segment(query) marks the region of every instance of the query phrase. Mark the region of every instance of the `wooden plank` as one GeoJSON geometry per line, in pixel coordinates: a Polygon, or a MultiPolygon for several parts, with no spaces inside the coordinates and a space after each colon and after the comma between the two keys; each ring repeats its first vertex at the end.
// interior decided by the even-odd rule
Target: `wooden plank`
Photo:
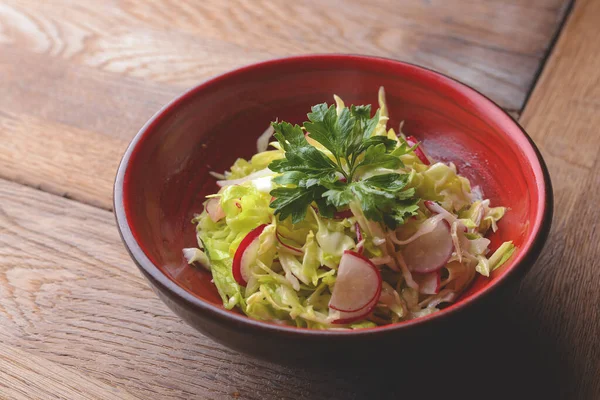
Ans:
{"type": "Polygon", "coordinates": [[[128,142],[150,116],[182,90],[215,74],[252,62],[274,57],[311,52],[352,52],[399,58],[425,65],[457,77],[490,95],[515,115],[518,111],[552,34],[563,14],[567,0],[517,1],[501,4],[479,0],[471,0],[450,5],[444,1],[405,0],[400,8],[390,0],[379,0],[371,4],[357,1],[347,2],[341,8],[334,0],[301,2],[275,1],[246,2],[241,0],[226,2],[212,0],[188,4],[171,0],[84,2],[69,0],[46,2],[23,0],[1,0],[0,5],[0,93],[0,177],[12,180],[108,209],[112,208],[111,189],[117,163],[128,142]]]}
{"type": "MultiPolygon", "coordinates": [[[[85,130],[129,141],[150,117],[166,103],[182,91],[181,89],[83,67],[58,58],[52,58],[10,47],[0,50],[0,89],[3,94],[0,100],[0,112],[23,118],[34,117],[46,124],[59,124],[79,129],[82,137],[86,137],[85,130]]],[[[25,121],[19,124],[24,131],[29,128],[25,121]]],[[[90,145],[95,140],[89,138],[90,145]]],[[[60,135],[56,135],[55,139],[60,139],[60,135]]]]}
{"type": "Polygon", "coordinates": [[[119,160],[127,145],[128,141],[63,124],[46,122],[40,118],[5,113],[0,110],[0,177],[38,188],[45,191],[69,198],[74,198],[92,205],[108,209],[112,208],[112,187],[119,160]]]}
{"type": "Polygon", "coordinates": [[[518,311],[536,315],[536,331],[557,350],[549,357],[561,359],[562,365],[563,395],[569,398],[600,398],[600,348],[597,343],[600,332],[600,292],[596,289],[600,278],[600,212],[597,205],[600,194],[600,137],[597,130],[600,125],[600,45],[596,39],[600,34],[600,1],[582,0],[576,3],[522,116],[521,122],[539,146],[548,164],[554,186],[555,210],[554,226],[543,256],[520,286],[521,303],[518,311]]]}
{"type": "MultiPolygon", "coordinates": [[[[43,358],[21,350],[17,348],[1,345],[0,350],[0,395],[4,398],[14,400],[43,400],[54,399],[77,400],[109,399],[119,400],[140,399],[118,388],[91,378],[72,369],[47,360],[43,358]]],[[[0,332],[0,337],[5,341],[4,332],[0,332]]]]}
{"type": "MultiPolygon", "coordinates": [[[[334,393],[323,384],[317,389],[311,389],[312,383],[302,383],[302,373],[297,379],[288,371],[238,355],[201,336],[174,316],[150,289],[127,255],[116,231],[112,213],[16,184],[0,180],[0,299],[0,334],[3,346],[15,346],[55,363],[76,369],[96,380],[100,380],[143,398],[187,399],[192,398],[212,399],[228,397],[235,393],[244,393],[243,398],[261,398],[260,392],[267,398],[324,398],[334,393]],[[290,387],[281,384],[281,380],[289,380],[290,387]]],[[[35,376],[24,376],[23,380],[37,382],[35,376]]],[[[349,395],[349,391],[341,389],[339,393],[349,395]]],[[[27,363],[29,359],[23,358],[20,362],[27,363]]]]}
{"type": "MultiPolygon", "coordinates": [[[[148,287],[126,253],[115,229],[113,217],[110,212],[0,179],[0,347],[6,348],[0,354],[13,354],[5,362],[19,362],[18,369],[35,368],[29,362],[46,365],[35,358],[21,357],[16,351],[22,351],[81,374],[141,398],[190,399],[326,399],[398,398],[423,395],[424,391],[433,398],[458,391],[467,399],[493,390],[500,398],[531,397],[549,398],[557,389],[558,379],[554,379],[554,365],[546,360],[553,350],[541,346],[539,338],[530,334],[536,328],[528,321],[537,321],[536,315],[520,311],[516,314],[517,300],[510,298],[472,317],[472,323],[459,330],[444,333],[445,340],[433,352],[423,349],[415,352],[410,343],[399,341],[398,346],[406,349],[406,357],[393,358],[386,354],[375,354],[369,365],[322,366],[317,354],[313,366],[302,368],[274,365],[235,353],[200,335],[173,315],[148,287]]],[[[22,374],[24,385],[39,385],[39,378],[32,374],[22,374]]],[[[0,367],[0,383],[15,379],[0,367]]]]}
{"type": "Polygon", "coordinates": [[[539,64],[564,11],[565,0],[494,2],[471,0],[458,2],[409,0],[398,3],[388,0],[345,2],[342,8],[336,0],[296,2],[282,0],[246,2],[242,0],[224,2],[213,0],[188,4],[173,0],[84,2],[69,0],[46,2],[19,0],[4,0],[0,12],[4,27],[3,42],[39,53],[114,72],[188,87],[209,76],[243,64],[272,57],[315,52],[350,52],[392,57],[420,63],[454,76],[490,95],[505,107],[514,110],[520,109],[539,64]]]}
{"type": "Polygon", "coordinates": [[[65,60],[50,58],[13,49],[0,52],[0,90],[4,95],[0,97],[0,177],[39,188],[57,194],[73,198],[107,209],[112,209],[112,186],[118,163],[129,141],[153,114],[177,94],[179,90],[140,80],[68,64],[65,60]]]}

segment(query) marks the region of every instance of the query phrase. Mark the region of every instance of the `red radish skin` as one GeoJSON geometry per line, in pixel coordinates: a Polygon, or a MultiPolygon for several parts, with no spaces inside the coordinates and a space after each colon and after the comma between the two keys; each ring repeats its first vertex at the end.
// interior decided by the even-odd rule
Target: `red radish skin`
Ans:
{"type": "Polygon", "coordinates": [[[281,245],[287,249],[292,253],[300,256],[304,254],[302,250],[298,248],[291,246],[285,243],[281,240],[281,237],[283,237],[283,235],[280,235],[277,231],[276,236],[276,237],[278,241],[281,245]]]}
{"type": "Polygon", "coordinates": [[[371,261],[359,254],[350,250],[346,250],[343,255],[338,268],[338,274],[329,305],[329,308],[339,311],[352,313],[366,309],[381,292],[382,279],[379,270],[371,261]]]}
{"type": "Polygon", "coordinates": [[[210,198],[206,204],[205,209],[210,218],[213,222],[217,222],[225,217],[225,213],[220,204],[220,198],[210,198]]]}
{"type": "MultiPolygon", "coordinates": [[[[415,154],[420,160],[422,162],[426,165],[430,165],[431,164],[425,153],[422,149],[420,145],[414,151],[415,154]]],[[[418,144],[420,142],[413,136],[409,136],[406,138],[406,142],[412,147],[418,144]]]]}
{"type": "Polygon", "coordinates": [[[351,210],[345,210],[343,211],[339,211],[333,214],[335,219],[341,219],[350,218],[354,215],[353,214],[351,210]]]}
{"type": "Polygon", "coordinates": [[[378,303],[381,292],[381,290],[374,298],[371,303],[368,304],[364,309],[354,312],[340,312],[340,318],[337,319],[331,322],[334,324],[347,324],[358,321],[365,318],[366,316],[370,314],[373,309],[378,303]]]}
{"type": "Polygon", "coordinates": [[[430,200],[426,200],[425,199],[424,204],[429,211],[435,214],[440,214],[444,215],[445,218],[447,218],[449,223],[455,222],[453,221],[457,219],[457,218],[436,202],[430,200]]]}
{"type": "Polygon", "coordinates": [[[458,226],[463,232],[467,232],[467,227],[463,223],[459,221],[457,217],[452,214],[440,205],[434,201],[426,200],[424,204],[432,213],[437,214],[441,214],[448,223],[451,224],[458,221],[458,226]]]}
{"type": "Polygon", "coordinates": [[[445,220],[437,224],[436,228],[431,232],[416,239],[402,249],[402,254],[408,268],[412,272],[424,274],[437,271],[443,267],[451,256],[454,247],[450,230],[450,226],[445,220]]]}
{"type": "Polygon", "coordinates": [[[429,200],[425,200],[424,203],[424,204],[430,212],[438,214],[441,210],[439,209],[441,208],[444,210],[441,206],[433,201],[429,200]]]}
{"type": "MultiPolygon", "coordinates": [[[[357,221],[356,223],[355,221],[355,230],[357,243],[361,243],[363,240],[362,232],[361,231],[360,226],[357,221]]],[[[362,255],[364,247],[364,245],[362,244],[357,247],[357,252],[362,255]]]]}
{"type": "Polygon", "coordinates": [[[232,270],[233,276],[237,283],[244,287],[248,284],[244,276],[246,274],[248,265],[243,265],[244,254],[251,248],[254,243],[258,244],[258,240],[260,235],[268,224],[263,224],[248,233],[241,242],[236,251],[234,257],[232,266],[232,270]]]}
{"type": "Polygon", "coordinates": [[[413,278],[419,286],[419,293],[429,295],[431,295],[439,293],[441,284],[441,274],[439,270],[437,271],[425,274],[414,274],[413,278]]]}

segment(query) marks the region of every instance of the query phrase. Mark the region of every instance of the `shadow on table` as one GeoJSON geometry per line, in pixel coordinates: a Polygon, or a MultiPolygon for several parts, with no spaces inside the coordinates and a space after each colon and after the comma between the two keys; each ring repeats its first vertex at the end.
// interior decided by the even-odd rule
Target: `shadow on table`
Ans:
{"type": "Polygon", "coordinates": [[[408,349],[405,354],[393,358],[386,354],[373,354],[372,362],[356,367],[344,367],[335,369],[301,368],[307,380],[318,381],[322,384],[329,382],[324,398],[349,398],[364,399],[405,398],[412,397],[422,399],[437,398],[441,399],[468,398],[491,399],[520,399],[524,398],[553,399],[561,397],[561,378],[558,374],[561,357],[560,349],[554,348],[539,329],[535,316],[521,314],[516,303],[507,298],[501,302],[463,316],[469,325],[460,326],[460,319],[456,325],[456,329],[444,333],[442,340],[425,347],[411,349],[411,343],[398,342],[398,346],[408,349]]]}

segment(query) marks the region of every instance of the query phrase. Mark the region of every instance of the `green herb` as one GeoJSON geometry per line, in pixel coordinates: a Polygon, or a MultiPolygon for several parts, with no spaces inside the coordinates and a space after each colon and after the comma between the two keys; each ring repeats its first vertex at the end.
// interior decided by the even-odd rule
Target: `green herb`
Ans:
{"type": "Polygon", "coordinates": [[[358,200],[365,215],[368,219],[375,221],[383,221],[389,226],[394,228],[399,224],[403,224],[406,217],[415,215],[418,208],[418,199],[414,198],[415,188],[405,189],[408,178],[408,174],[389,173],[391,174],[377,175],[360,181],[347,183],[338,183],[331,185],[329,190],[322,194],[327,200],[328,204],[332,204],[337,207],[347,206],[354,199],[358,200]]]}
{"type": "Polygon", "coordinates": [[[366,217],[374,221],[382,221],[391,227],[404,223],[406,218],[416,214],[418,199],[414,197],[414,189],[406,189],[408,174],[388,173],[363,179],[357,179],[361,172],[376,168],[382,168],[394,170],[404,167],[400,157],[413,149],[404,142],[400,143],[385,136],[372,136],[380,117],[378,111],[371,117],[371,105],[345,107],[338,113],[335,106],[324,103],[312,107],[312,112],[308,114],[308,121],[302,127],[285,122],[273,123],[276,138],[285,152],[285,158],[271,162],[269,169],[283,174],[274,179],[281,186],[270,192],[275,199],[270,205],[281,220],[291,216],[294,224],[305,218],[308,207],[315,203],[321,215],[331,217],[337,209],[346,208],[351,201],[358,201],[366,217]],[[309,137],[322,145],[326,150],[322,151],[306,141],[305,130],[309,137]]]}

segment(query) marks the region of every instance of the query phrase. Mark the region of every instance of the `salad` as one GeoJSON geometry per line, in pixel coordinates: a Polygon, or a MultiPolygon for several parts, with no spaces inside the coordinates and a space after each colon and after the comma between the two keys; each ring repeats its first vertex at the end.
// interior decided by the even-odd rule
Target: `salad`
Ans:
{"type": "Polygon", "coordinates": [[[515,249],[512,242],[505,242],[491,253],[486,234],[498,230],[497,223],[506,211],[504,207],[493,207],[469,181],[458,173],[454,164],[437,162],[429,157],[416,138],[387,128],[388,116],[384,89],[380,88],[378,109],[373,113],[370,105],[348,106],[334,94],[335,105],[320,104],[313,106],[302,126],[274,121],[257,142],[258,151],[250,160],[238,159],[225,174],[210,173],[218,179],[219,192],[206,197],[205,210],[191,221],[197,225],[198,247],[182,250],[188,262],[208,269],[226,309],[238,308],[250,318],[299,327],[318,329],[353,329],[378,326],[413,319],[433,313],[459,296],[478,274],[488,276],[511,256],[515,249]]]}

